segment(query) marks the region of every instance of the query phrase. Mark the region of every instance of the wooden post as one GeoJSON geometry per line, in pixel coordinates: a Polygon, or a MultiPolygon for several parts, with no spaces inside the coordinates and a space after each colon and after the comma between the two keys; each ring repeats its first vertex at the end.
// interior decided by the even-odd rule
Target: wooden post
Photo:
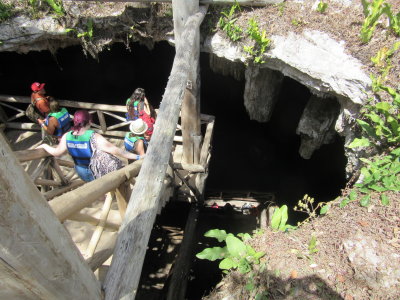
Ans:
{"type": "Polygon", "coordinates": [[[87,258],[93,256],[93,252],[94,253],[98,243],[104,230],[111,207],[112,202],[115,197],[115,193],[113,192],[109,192],[111,193],[108,193],[104,202],[100,218],[100,221],[92,235],[91,239],[85,253],[85,257],[87,258]]]}
{"type": "Polygon", "coordinates": [[[205,14],[205,9],[190,18],[186,23],[181,46],[177,48],[176,54],[167,86],[160,107],[154,132],[143,165],[132,192],[123,223],[120,228],[117,243],[110,268],[107,273],[104,285],[106,299],[134,299],[139,281],[147,245],[156,215],[167,169],[174,136],[179,116],[179,112],[183,98],[183,94],[188,76],[189,70],[189,63],[193,50],[196,33],[205,14]]]}
{"type": "MultiPolygon", "coordinates": [[[[196,32],[192,56],[191,57],[189,62],[190,66],[185,93],[181,110],[181,120],[183,144],[183,162],[189,164],[198,164],[199,158],[199,150],[197,149],[201,135],[200,116],[200,82],[199,67],[200,45],[200,29],[198,28],[196,32]]],[[[184,26],[189,16],[193,15],[199,11],[199,0],[172,0],[173,10],[174,29],[175,41],[175,47],[178,48],[181,44],[182,37],[181,37],[184,26]]]]}
{"type": "Polygon", "coordinates": [[[194,248],[194,240],[199,211],[196,203],[192,203],[190,211],[187,220],[184,232],[184,237],[179,249],[179,252],[176,259],[174,265],[172,269],[172,276],[169,285],[166,300],[181,300],[185,299],[186,290],[187,286],[187,282],[189,275],[191,264],[193,258],[194,248]]]}
{"type": "Polygon", "coordinates": [[[22,168],[10,148],[1,136],[0,137],[0,271],[0,299],[20,299],[25,295],[30,299],[101,299],[100,287],[93,273],[83,259],[68,233],[58,220],[43,197],[22,168]]]}

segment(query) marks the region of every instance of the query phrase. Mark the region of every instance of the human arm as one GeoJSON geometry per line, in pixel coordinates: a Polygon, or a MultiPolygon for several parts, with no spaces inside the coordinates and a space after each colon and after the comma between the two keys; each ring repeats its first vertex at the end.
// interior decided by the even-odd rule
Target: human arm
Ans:
{"type": "Polygon", "coordinates": [[[48,126],[45,125],[45,120],[42,120],[38,119],[38,121],[41,126],[48,134],[53,135],[56,130],[58,126],[58,122],[56,118],[54,117],[50,117],[49,119],[48,126]]]}
{"type": "Polygon", "coordinates": [[[54,156],[60,156],[66,153],[67,151],[66,139],[66,135],[65,133],[57,146],[58,147],[51,147],[51,146],[47,144],[43,144],[37,147],[35,148],[37,149],[43,148],[41,149],[43,149],[50,154],[54,156]]]}
{"type": "MultiPolygon", "coordinates": [[[[126,151],[117,147],[113,144],[104,138],[102,135],[95,133],[94,137],[96,138],[96,143],[98,148],[103,151],[112,154],[116,156],[124,157],[124,158],[132,160],[136,160],[138,159],[138,155],[126,151]]],[[[144,157],[144,155],[139,156],[139,160],[140,159],[144,157]]]]}

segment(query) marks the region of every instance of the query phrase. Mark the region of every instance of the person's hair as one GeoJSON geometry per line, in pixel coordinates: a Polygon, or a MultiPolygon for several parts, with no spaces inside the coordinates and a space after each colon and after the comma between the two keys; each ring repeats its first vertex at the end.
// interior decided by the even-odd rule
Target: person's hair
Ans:
{"type": "Polygon", "coordinates": [[[50,112],[58,112],[62,109],[59,106],[59,105],[58,101],[54,100],[50,100],[49,104],[50,112]]]}
{"type": "Polygon", "coordinates": [[[74,115],[73,126],[73,130],[76,131],[77,131],[84,127],[92,121],[91,115],[90,115],[88,111],[84,110],[77,110],[74,115]]]}
{"type": "Polygon", "coordinates": [[[133,102],[138,101],[144,100],[145,94],[145,90],[142,88],[137,88],[133,93],[130,98],[133,102]]]}

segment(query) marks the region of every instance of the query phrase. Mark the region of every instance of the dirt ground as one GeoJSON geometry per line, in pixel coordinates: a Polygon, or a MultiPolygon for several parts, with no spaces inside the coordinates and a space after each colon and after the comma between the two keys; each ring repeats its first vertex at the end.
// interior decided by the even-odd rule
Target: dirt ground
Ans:
{"type": "MultiPolygon", "coordinates": [[[[391,203],[387,206],[381,205],[378,195],[374,195],[370,207],[361,207],[358,201],[354,201],[343,208],[339,208],[340,199],[333,201],[327,215],[318,217],[303,224],[296,230],[288,232],[277,232],[269,230],[255,235],[251,243],[256,250],[265,252],[262,262],[266,264],[266,270],[257,272],[254,280],[260,287],[258,293],[264,292],[267,297],[262,299],[387,299],[400,299],[400,255],[400,193],[388,193],[391,203]],[[396,272],[392,278],[397,275],[397,284],[389,288],[385,288],[385,282],[390,276],[385,278],[370,269],[371,274],[366,274],[355,262],[353,253],[346,248],[350,242],[358,239],[366,241],[365,247],[358,249],[367,253],[366,258],[382,259],[383,268],[392,267],[396,272]],[[314,253],[310,253],[309,244],[314,235],[317,242],[314,253]],[[376,246],[381,252],[374,253],[369,251],[371,245],[376,246]],[[374,281],[379,282],[379,287],[374,281]]],[[[251,294],[246,288],[247,281],[241,273],[234,272],[225,277],[222,281],[206,299],[254,299],[256,293],[251,294]]]]}

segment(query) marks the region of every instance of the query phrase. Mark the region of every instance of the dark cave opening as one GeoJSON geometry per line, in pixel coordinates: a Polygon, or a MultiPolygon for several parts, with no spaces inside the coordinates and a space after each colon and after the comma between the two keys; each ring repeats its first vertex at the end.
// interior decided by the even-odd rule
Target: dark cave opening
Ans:
{"type": "MultiPolygon", "coordinates": [[[[290,78],[285,77],[278,102],[268,123],[261,123],[250,120],[243,103],[244,81],[238,81],[231,77],[214,73],[209,66],[209,54],[201,53],[200,61],[201,79],[201,112],[216,116],[209,174],[205,191],[251,191],[275,193],[278,207],[286,203],[291,208],[306,194],[314,197],[316,202],[328,201],[337,197],[346,184],[345,173],[346,158],[344,154],[343,139],[337,136],[334,143],[323,146],[313,154],[310,160],[302,159],[299,154],[300,138],[296,133],[296,128],[303,110],[310,96],[309,89],[290,78]]],[[[29,96],[31,82],[46,82],[47,93],[58,99],[77,101],[122,105],[136,87],[144,87],[149,100],[157,109],[164,93],[172,65],[175,51],[167,42],[156,43],[152,50],[138,44],[131,44],[129,49],[121,43],[116,44],[99,54],[98,60],[85,56],[80,46],[61,49],[54,55],[47,51],[31,52],[26,54],[0,53],[0,94],[23,96],[29,96]]],[[[219,227],[233,233],[251,232],[256,223],[241,220],[232,228],[228,228],[229,221],[219,215],[213,223],[208,217],[199,234],[199,239],[206,230],[219,227]]],[[[209,289],[212,283],[197,287],[200,283],[195,280],[190,283],[192,295],[187,299],[197,299],[196,289],[203,291],[209,289]]],[[[289,209],[289,223],[293,224],[307,216],[297,214],[289,209]]],[[[198,271],[208,272],[204,276],[209,276],[209,261],[197,266],[198,271]]],[[[217,282],[220,275],[211,280],[217,282]]]]}
{"type": "MultiPolygon", "coordinates": [[[[316,202],[330,200],[339,195],[346,182],[345,171],[346,159],[344,155],[343,141],[338,135],[334,143],[323,146],[313,154],[310,160],[302,159],[298,153],[300,142],[300,136],[296,134],[296,128],[302,112],[310,96],[309,89],[292,79],[285,77],[277,103],[269,123],[261,123],[250,120],[243,103],[244,81],[238,81],[231,77],[214,73],[209,66],[209,54],[201,52],[201,112],[216,116],[209,176],[207,180],[206,190],[231,191],[229,190],[272,192],[276,194],[277,205],[287,204],[293,207],[306,193],[315,198],[316,202]]],[[[176,50],[166,42],[156,43],[153,50],[135,43],[130,45],[129,49],[122,43],[114,44],[107,50],[100,53],[97,60],[84,55],[82,49],[78,46],[61,49],[53,56],[47,51],[18,54],[11,52],[0,53],[0,63],[2,67],[0,73],[0,93],[4,94],[26,96],[30,95],[30,84],[35,81],[45,82],[47,93],[58,99],[123,105],[134,89],[139,86],[145,88],[149,101],[157,108],[164,93],[176,50]]]]}

